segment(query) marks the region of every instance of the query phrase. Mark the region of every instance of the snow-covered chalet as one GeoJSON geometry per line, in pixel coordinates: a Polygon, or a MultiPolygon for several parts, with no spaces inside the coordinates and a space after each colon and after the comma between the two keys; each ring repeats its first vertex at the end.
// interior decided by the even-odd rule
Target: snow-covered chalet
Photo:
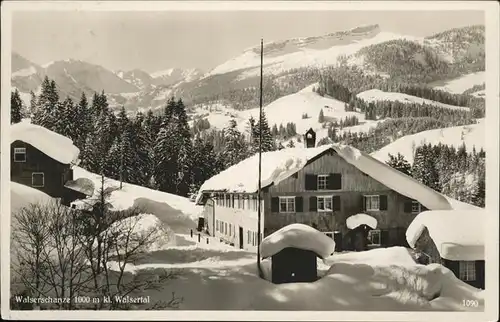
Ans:
{"type": "Polygon", "coordinates": [[[64,205],[69,205],[72,201],[85,198],[94,192],[81,186],[80,182],[73,180],[73,172],[72,167],[78,164],[79,149],[73,143],[71,139],[40,126],[24,121],[19,123],[12,125],[10,134],[11,140],[11,181],[25,185],[39,190],[54,198],[59,198],[64,205]]]}
{"type": "MultiPolygon", "coordinates": [[[[371,229],[367,235],[370,248],[384,246],[407,246],[405,234],[407,228],[418,213],[425,210],[451,210],[464,205],[439,193],[410,177],[363,152],[350,146],[333,144],[315,147],[315,136],[309,130],[304,137],[304,147],[287,148],[262,154],[262,195],[261,240],[284,226],[294,223],[303,223],[329,235],[346,236],[350,230],[345,223],[347,219],[360,213],[366,214],[376,219],[377,223],[376,229],[371,229]]],[[[209,234],[242,249],[256,250],[257,240],[258,155],[257,154],[225,170],[208,180],[200,187],[196,202],[204,206],[203,214],[205,227],[209,234]]]]}
{"type": "Polygon", "coordinates": [[[484,289],[485,285],[485,251],[484,244],[485,220],[486,214],[484,210],[454,210],[452,211],[426,211],[419,214],[407,229],[406,236],[409,245],[417,251],[420,256],[418,261],[422,264],[438,263],[448,268],[461,280],[472,286],[484,289]]]}

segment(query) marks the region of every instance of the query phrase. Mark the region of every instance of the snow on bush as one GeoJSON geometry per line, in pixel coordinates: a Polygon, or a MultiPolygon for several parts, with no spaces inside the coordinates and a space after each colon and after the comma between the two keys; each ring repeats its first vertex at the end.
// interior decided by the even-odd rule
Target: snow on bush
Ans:
{"type": "Polygon", "coordinates": [[[409,245],[413,248],[426,227],[430,236],[434,242],[441,257],[449,260],[462,261],[485,260],[484,246],[485,220],[486,214],[484,210],[464,211],[452,210],[454,211],[426,211],[418,214],[409,226],[406,232],[406,238],[409,245]]]}
{"type": "Polygon", "coordinates": [[[264,258],[270,257],[288,247],[291,247],[300,249],[313,251],[323,258],[330,256],[334,252],[335,246],[334,240],[323,233],[307,225],[301,224],[292,224],[282,228],[262,240],[261,247],[261,256],[264,258]]]}
{"type": "Polygon", "coordinates": [[[78,148],[73,144],[72,140],[55,132],[49,130],[41,126],[29,123],[30,122],[21,122],[12,125],[10,134],[11,136],[11,143],[18,140],[29,144],[41,151],[53,159],[65,164],[71,164],[78,163],[78,156],[80,152],[78,148]]]}
{"type": "Polygon", "coordinates": [[[359,214],[353,215],[347,218],[346,220],[346,224],[349,229],[354,229],[362,225],[366,225],[373,229],[376,229],[377,225],[377,220],[373,217],[366,214],[361,213],[359,214]]]}

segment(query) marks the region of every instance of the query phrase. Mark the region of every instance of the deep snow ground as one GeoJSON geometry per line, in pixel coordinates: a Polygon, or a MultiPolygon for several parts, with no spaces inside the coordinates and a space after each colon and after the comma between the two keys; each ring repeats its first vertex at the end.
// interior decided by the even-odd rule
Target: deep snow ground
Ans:
{"type": "MultiPolygon", "coordinates": [[[[483,310],[483,291],[478,290],[458,280],[451,271],[439,265],[422,266],[414,263],[408,251],[401,247],[378,249],[356,253],[344,253],[332,255],[319,265],[321,278],[313,283],[299,283],[275,285],[258,277],[255,254],[212,242],[208,246],[203,240],[198,245],[196,237],[191,238],[188,234],[185,239],[194,243],[187,246],[175,246],[164,250],[151,253],[149,258],[126,270],[131,274],[143,273],[152,274],[159,274],[162,269],[176,270],[180,274],[176,279],[169,281],[161,291],[148,293],[153,301],[169,298],[173,292],[184,300],[178,309],[187,310],[316,310],[399,311],[403,310],[416,311],[442,311],[483,310]],[[479,300],[480,308],[465,308],[462,304],[463,298],[479,300]]],[[[263,266],[269,265],[269,261],[264,261],[263,266]]]]}

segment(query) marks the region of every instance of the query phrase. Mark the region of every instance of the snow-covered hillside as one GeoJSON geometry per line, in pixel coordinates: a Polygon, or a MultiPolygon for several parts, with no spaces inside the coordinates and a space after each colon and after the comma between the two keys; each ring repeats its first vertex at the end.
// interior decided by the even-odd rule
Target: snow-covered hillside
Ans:
{"type": "MultiPolygon", "coordinates": [[[[343,131],[349,131],[358,132],[367,131],[372,127],[376,126],[380,121],[365,120],[364,113],[345,111],[345,103],[326,96],[324,98],[311,90],[318,84],[313,84],[296,93],[282,97],[264,107],[263,110],[267,118],[270,127],[291,122],[296,123],[296,129],[298,134],[304,134],[310,127],[317,132],[317,140],[327,136],[327,129],[324,129],[318,119],[321,110],[323,110],[325,121],[339,121],[347,117],[354,116],[358,118],[361,124],[356,126],[343,128],[343,131]],[[302,117],[307,114],[307,118],[302,117]]],[[[219,104],[214,104],[202,107],[198,106],[195,111],[195,116],[207,119],[212,127],[221,129],[227,126],[229,121],[233,119],[238,123],[238,129],[242,132],[248,131],[248,119],[251,117],[258,119],[259,112],[258,108],[242,111],[232,109],[219,104]]]]}
{"type": "Polygon", "coordinates": [[[471,73],[455,79],[447,81],[444,85],[435,86],[434,88],[452,93],[460,94],[476,85],[480,85],[484,84],[486,79],[486,75],[484,71],[480,71],[482,72],[471,73]]]}
{"type": "MultiPolygon", "coordinates": [[[[265,64],[264,68],[264,72],[274,74],[296,68],[311,66],[320,67],[336,64],[339,57],[351,55],[355,53],[365,46],[376,44],[391,40],[397,39],[420,40],[418,37],[406,36],[388,32],[380,32],[379,26],[375,25],[365,30],[358,30],[334,33],[326,36],[305,38],[292,39],[283,41],[269,42],[264,45],[264,50],[265,54],[264,59],[265,64]]],[[[205,76],[227,73],[233,71],[247,69],[241,77],[246,77],[255,76],[259,74],[258,66],[260,66],[260,48],[251,48],[246,50],[240,55],[216,67],[205,76]]]]}
{"type": "Polygon", "coordinates": [[[477,124],[437,129],[420,132],[416,134],[404,136],[398,139],[370,155],[382,161],[387,161],[389,158],[388,153],[395,155],[400,152],[408,162],[413,163],[413,147],[417,147],[423,144],[429,144],[436,145],[440,143],[454,146],[457,148],[465,142],[468,152],[471,152],[474,146],[478,150],[482,148],[485,149],[485,119],[480,119],[477,124]]]}
{"type": "MultiPolygon", "coordinates": [[[[201,206],[197,206],[187,198],[131,184],[125,183],[120,191],[119,186],[119,182],[113,179],[105,178],[105,189],[109,187],[114,190],[111,194],[109,201],[112,205],[114,210],[124,210],[133,207],[138,207],[141,213],[153,214],[177,232],[186,232],[196,227],[196,222],[202,210],[201,206]]],[[[91,180],[95,185],[94,193],[98,195],[101,182],[101,176],[87,171],[79,167],[74,167],[74,179],[86,178],[91,180]]],[[[76,204],[85,205],[85,201],[77,201],[76,204]]]]}
{"type": "Polygon", "coordinates": [[[360,93],[356,95],[358,98],[362,99],[368,103],[372,102],[383,101],[397,101],[402,103],[425,104],[443,108],[459,110],[470,110],[466,107],[457,106],[446,104],[439,102],[410,95],[402,93],[392,92],[385,92],[381,90],[376,89],[372,89],[360,93]]]}

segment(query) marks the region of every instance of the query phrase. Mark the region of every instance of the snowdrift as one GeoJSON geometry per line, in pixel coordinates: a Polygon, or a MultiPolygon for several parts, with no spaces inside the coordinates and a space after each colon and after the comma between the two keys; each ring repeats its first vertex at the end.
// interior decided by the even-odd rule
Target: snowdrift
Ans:
{"type": "Polygon", "coordinates": [[[430,236],[434,242],[441,257],[449,260],[460,261],[485,260],[484,238],[486,214],[486,210],[476,210],[474,211],[426,211],[417,215],[408,228],[406,232],[406,237],[409,245],[414,248],[417,241],[423,232],[426,227],[430,236]]]}
{"type": "Polygon", "coordinates": [[[376,229],[377,225],[377,219],[373,217],[366,214],[358,214],[348,217],[346,220],[346,224],[347,228],[352,229],[354,229],[362,225],[366,225],[372,229],[376,229]]]}
{"type": "Polygon", "coordinates": [[[261,245],[261,256],[264,258],[270,257],[274,255],[287,247],[291,247],[300,249],[313,251],[321,257],[324,258],[329,256],[334,252],[335,246],[334,240],[323,233],[307,225],[301,224],[291,224],[280,229],[262,240],[261,245]]]}
{"type": "Polygon", "coordinates": [[[154,215],[150,214],[138,214],[140,215],[125,218],[112,224],[107,230],[105,234],[109,236],[116,236],[118,243],[118,253],[122,253],[127,250],[123,248],[126,244],[128,249],[138,248],[140,251],[149,252],[160,250],[175,243],[175,236],[173,232],[154,215]],[[146,249],[142,242],[144,241],[148,241],[146,249]]]}
{"type": "Polygon", "coordinates": [[[18,140],[22,141],[31,145],[55,160],[56,160],[63,164],[74,164],[78,163],[78,156],[80,152],[78,148],[73,144],[72,140],[55,132],[49,130],[41,126],[35,125],[25,121],[12,125],[10,134],[11,138],[11,143],[18,140]]]}
{"type": "MultiPolygon", "coordinates": [[[[104,183],[105,189],[112,189],[109,201],[112,205],[114,210],[125,210],[133,207],[137,208],[143,213],[153,214],[166,224],[176,232],[187,232],[191,229],[196,228],[196,222],[203,208],[196,205],[187,198],[131,184],[125,183],[120,191],[119,186],[119,182],[112,179],[106,178],[104,183]]],[[[93,198],[97,198],[101,184],[101,176],[87,171],[79,167],[74,168],[74,178],[86,178],[92,181],[95,187],[93,198]]],[[[78,205],[85,206],[87,200],[73,202],[78,205]]]]}
{"type": "MultiPolygon", "coordinates": [[[[185,263],[181,252],[189,253],[193,251],[193,247],[179,248],[174,250],[180,254],[175,256],[184,261],[176,265],[166,256],[162,257],[166,263],[147,264],[148,269],[141,270],[141,274],[149,274],[153,276],[160,273],[164,268],[179,269],[180,277],[170,281],[161,292],[149,291],[140,295],[151,295],[151,301],[163,300],[170,297],[172,291],[184,299],[179,309],[185,310],[310,310],[333,311],[337,310],[352,311],[475,311],[484,311],[483,291],[474,288],[457,279],[451,271],[439,265],[422,266],[414,263],[404,248],[400,247],[345,254],[334,254],[335,262],[327,269],[329,273],[314,283],[299,283],[273,284],[258,277],[254,256],[244,255],[249,253],[241,251],[233,252],[210,250],[211,259],[206,258],[202,261],[185,263]],[[461,304],[464,298],[478,301],[479,307],[466,307],[461,304]],[[219,257],[224,258],[220,265],[216,265],[219,257]],[[241,255],[240,259],[232,256],[241,255]]],[[[264,260],[262,266],[267,267],[269,262],[264,260]]],[[[130,274],[135,274],[139,272],[136,267],[130,274]]]]}
{"type": "Polygon", "coordinates": [[[25,185],[14,182],[11,182],[10,186],[11,188],[11,213],[14,213],[25,207],[29,206],[30,204],[34,204],[38,203],[43,204],[47,204],[55,201],[55,199],[41,191],[37,189],[29,187],[25,185]]]}

